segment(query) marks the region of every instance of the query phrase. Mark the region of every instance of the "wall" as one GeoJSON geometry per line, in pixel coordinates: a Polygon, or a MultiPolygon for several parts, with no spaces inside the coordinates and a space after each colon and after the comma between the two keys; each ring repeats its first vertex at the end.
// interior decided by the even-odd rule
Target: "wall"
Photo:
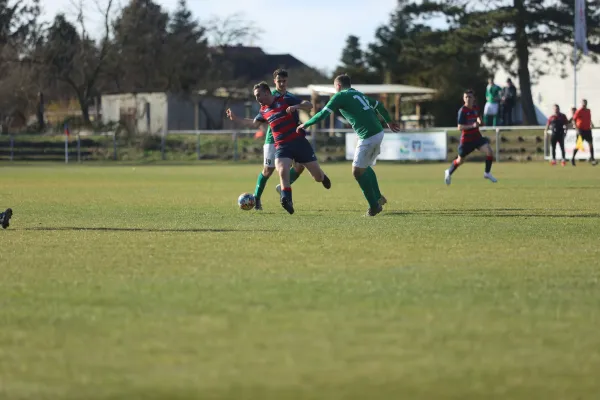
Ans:
{"type": "Polygon", "coordinates": [[[167,106],[167,95],[164,93],[140,93],[136,95],[127,94],[103,95],[101,99],[102,105],[102,120],[104,124],[124,120],[128,120],[137,126],[138,132],[146,133],[149,131],[154,134],[161,133],[165,125],[165,121],[167,106]]]}

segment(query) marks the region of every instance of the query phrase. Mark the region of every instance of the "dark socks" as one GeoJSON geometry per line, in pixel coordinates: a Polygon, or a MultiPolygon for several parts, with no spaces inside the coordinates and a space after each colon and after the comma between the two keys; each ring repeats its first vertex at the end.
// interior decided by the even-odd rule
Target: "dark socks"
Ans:
{"type": "Polygon", "coordinates": [[[449,169],[449,173],[451,176],[454,172],[460,165],[457,160],[454,160],[451,164],[450,168],[449,169]]]}
{"type": "Polygon", "coordinates": [[[282,188],[281,193],[281,200],[286,199],[290,201],[291,203],[292,199],[292,191],[291,187],[287,187],[289,188],[282,188]]]}
{"type": "Polygon", "coordinates": [[[486,173],[490,173],[493,161],[493,157],[491,156],[486,156],[485,167],[485,171],[486,173]]]}

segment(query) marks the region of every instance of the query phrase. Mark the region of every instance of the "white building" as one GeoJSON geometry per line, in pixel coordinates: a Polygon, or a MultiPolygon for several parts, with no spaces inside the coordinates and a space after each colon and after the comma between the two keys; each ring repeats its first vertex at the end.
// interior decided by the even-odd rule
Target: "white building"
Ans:
{"type": "MultiPolygon", "coordinates": [[[[545,125],[548,116],[552,114],[552,108],[554,104],[558,104],[563,112],[570,118],[570,108],[574,106],[574,90],[573,67],[568,60],[565,66],[567,76],[561,77],[561,65],[549,64],[547,69],[551,72],[541,77],[532,84],[532,97],[538,113],[538,121],[539,125],[545,125]]],[[[580,107],[581,99],[586,99],[592,112],[592,120],[595,126],[600,127],[600,64],[594,64],[585,56],[584,61],[579,64],[577,74],[577,108],[580,107]]],[[[519,81],[517,76],[509,76],[506,71],[498,70],[495,76],[495,83],[505,87],[506,79],[510,77],[515,85],[519,90],[519,81]]],[[[539,62],[553,63],[545,54],[542,50],[536,49],[531,52],[530,59],[539,62]]],[[[561,48],[567,55],[569,50],[572,52],[572,47],[564,46],[561,48]]]]}
{"type": "Polygon", "coordinates": [[[138,132],[154,134],[160,134],[164,131],[219,129],[228,126],[225,116],[226,107],[231,107],[239,115],[254,111],[254,116],[258,107],[254,101],[250,110],[246,110],[247,106],[245,101],[235,100],[227,97],[205,96],[200,94],[187,96],[182,96],[161,92],[154,93],[138,93],[110,94],[101,96],[102,112],[102,122],[106,124],[120,122],[127,122],[131,127],[135,126],[138,132]]]}

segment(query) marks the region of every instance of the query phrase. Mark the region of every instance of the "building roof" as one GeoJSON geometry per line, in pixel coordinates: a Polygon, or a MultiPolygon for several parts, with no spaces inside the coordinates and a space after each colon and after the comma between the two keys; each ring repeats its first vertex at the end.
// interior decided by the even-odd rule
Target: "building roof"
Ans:
{"type": "MultiPolygon", "coordinates": [[[[419,87],[406,85],[394,84],[358,84],[351,86],[356,90],[368,95],[391,94],[400,94],[403,100],[412,100],[417,101],[426,100],[430,100],[437,91],[433,89],[419,87]]],[[[309,96],[314,92],[315,92],[321,95],[333,95],[336,91],[332,84],[321,84],[317,85],[309,85],[306,87],[296,87],[288,89],[290,92],[298,96],[309,96]]]]}
{"type": "Polygon", "coordinates": [[[314,76],[324,79],[325,77],[290,54],[267,54],[259,47],[249,47],[248,46],[225,46],[213,49],[215,56],[223,69],[228,71],[231,75],[231,77],[239,81],[256,82],[270,77],[274,70],[278,68],[284,68],[290,70],[310,70],[314,76]]]}

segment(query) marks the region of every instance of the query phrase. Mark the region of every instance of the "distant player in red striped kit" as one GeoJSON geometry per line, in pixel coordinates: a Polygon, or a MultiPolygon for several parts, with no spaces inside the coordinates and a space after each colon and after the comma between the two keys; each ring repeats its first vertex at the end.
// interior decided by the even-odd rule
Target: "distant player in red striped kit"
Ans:
{"type": "Polygon", "coordinates": [[[491,169],[493,160],[493,152],[488,138],[482,136],[479,129],[481,122],[478,109],[475,105],[475,98],[472,90],[466,90],[463,95],[464,105],[459,109],[458,116],[458,128],[461,132],[460,143],[458,149],[458,156],[452,163],[450,167],[445,172],[445,184],[451,185],[451,176],[464,161],[466,157],[476,149],[486,153],[486,157],[484,178],[496,184],[497,180],[491,173],[491,169]]]}

